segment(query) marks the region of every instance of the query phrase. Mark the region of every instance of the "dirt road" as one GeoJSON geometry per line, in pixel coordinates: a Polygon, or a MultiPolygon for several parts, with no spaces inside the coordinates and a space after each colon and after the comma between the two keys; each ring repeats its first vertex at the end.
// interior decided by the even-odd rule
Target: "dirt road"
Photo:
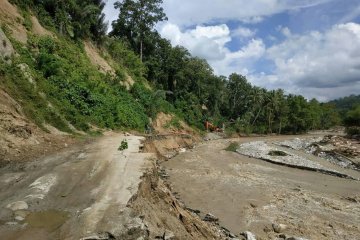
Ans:
{"type": "Polygon", "coordinates": [[[9,166],[0,170],[0,239],[79,239],[100,232],[107,232],[116,233],[121,230],[121,213],[125,208],[130,198],[137,192],[141,177],[148,165],[151,154],[139,153],[142,138],[135,136],[125,136],[121,134],[112,133],[81,147],[72,147],[55,155],[34,161],[19,168],[13,168],[9,166]],[[117,151],[122,139],[127,139],[129,148],[123,151],[117,151]]]}
{"type": "MultiPolygon", "coordinates": [[[[202,214],[211,213],[220,218],[220,224],[237,234],[241,232],[248,231],[254,232],[258,239],[276,239],[282,234],[295,237],[303,237],[309,239],[360,239],[360,182],[328,175],[316,172],[291,168],[270,163],[254,158],[247,157],[234,152],[223,151],[233,140],[240,143],[263,140],[270,142],[294,138],[290,137],[254,138],[245,138],[229,140],[216,140],[203,143],[193,149],[179,155],[162,164],[170,176],[169,182],[182,201],[190,208],[200,210],[202,214]],[[280,230],[274,231],[273,225],[283,224],[280,230]]],[[[306,158],[357,178],[360,178],[360,173],[353,170],[345,170],[338,166],[332,165],[324,160],[302,152],[298,152],[299,155],[306,158]]]]}

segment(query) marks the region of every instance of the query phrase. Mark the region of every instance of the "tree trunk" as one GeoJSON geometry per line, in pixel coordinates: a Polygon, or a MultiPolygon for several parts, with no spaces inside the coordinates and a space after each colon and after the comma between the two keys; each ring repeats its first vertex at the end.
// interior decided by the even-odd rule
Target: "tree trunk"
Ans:
{"type": "Polygon", "coordinates": [[[281,134],[282,126],[282,121],[280,119],[279,130],[278,134],[280,135],[281,134]]]}
{"type": "Polygon", "coordinates": [[[268,129],[270,130],[268,130],[270,134],[272,133],[271,124],[271,111],[269,111],[268,120],[268,129]]]}
{"type": "Polygon", "coordinates": [[[140,43],[140,59],[142,63],[143,60],[143,41],[141,38],[140,43]]]}
{"type": "Polygon", "coordinates": [[[258,118],[261,111],[261,107],[260,106],[258,113],[257,111],[257,115],[256,115],[254,120],[253,121],[252,125],[253,127],[257,119],[258,118]]]}
{"type": "Polygon", "coordinates": [[[64,26],[63,22],[60,22],[59,31],[60,35],[63,35],[63,24],[64,26]]]}

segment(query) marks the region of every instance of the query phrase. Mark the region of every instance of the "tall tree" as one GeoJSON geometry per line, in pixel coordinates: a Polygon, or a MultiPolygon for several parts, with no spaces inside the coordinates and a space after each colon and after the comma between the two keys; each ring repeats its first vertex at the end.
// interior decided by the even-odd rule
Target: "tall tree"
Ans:
{"type": "Polygon", "coordinates": [[[247,81],[246,77],[235,73],[234,73],[229,76],[229,80],[227,85],[227,89],[228,93],[230,114],[232,118],[236,118],[241,115],[245,113],[249,108],[250,100],[250,96],[249,94],[252,88],[251,84],[247,81]]]}
{"type": "Polygon", "coordinates": [[[153,31],[155,24],[161,21],[168,20],[161,6],[164,0],[124,0],[115,2],[115,8],[120,10],[119,19],[113,22],[113,28],[112,35],[122,37],[126,37],[132,45],[134,49],[138,50],[140,55],[140,59],[143,60],[143,45],[146,35],[153,31]]]}
{"type": "Polygon", "coordinates": [[[40,16],[40,20],[44,20],[45,25],[56,27],[60,34],[67,35],[73,38],[91,38],[99,43],[107,33],[107,24],[105,21],[105,16],[102,12],[104,8],[105,4],[102,0],[12,0],[23,8],[29,8],[36,12],[40,16]]]}

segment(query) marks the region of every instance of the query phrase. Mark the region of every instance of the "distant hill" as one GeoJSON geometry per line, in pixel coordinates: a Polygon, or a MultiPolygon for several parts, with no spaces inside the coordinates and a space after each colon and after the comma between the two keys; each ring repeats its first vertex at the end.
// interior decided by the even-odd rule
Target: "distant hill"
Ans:
{"type": "Polygon", "coordinates": [[[343,113],[344,113],[352,109],[354,106],[359,105],[360,105],[360,95],[351,95],[346,97],[337,99],[329,102],[329,103],[334,104],[339,111],[343,113]]]}

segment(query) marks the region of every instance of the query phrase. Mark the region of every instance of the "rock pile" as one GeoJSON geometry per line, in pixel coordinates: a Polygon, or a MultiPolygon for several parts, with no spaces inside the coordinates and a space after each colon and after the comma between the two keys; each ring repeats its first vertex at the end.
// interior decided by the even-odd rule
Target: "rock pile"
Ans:
{"type": "Polygon", "coordinates": [[[329,135],[324,137],[321,141],[315,142],[309,146],[306,150],[307,152],[323,158],[333,163],[345,168],[349,168],[357,170],[360,170],[360,149],[356,142],[342,137],[329,135]]]}
{"type": "Polygon", "coordinates": [[[328,145],[332,146],[335,152],[342,154],[347,157],[356,157],[360,156],[360,149],[353,145],[354,142],[347,139],[343,137],[337,136],[328,135],[327,137],[326,135],[322,141],[320,141],[321,146],[322,145],[328,145]]]}
{"type": "Polygon", "coordinates": [[[206,214],[203,220],[205,221],[212,222],[218,222],[219,220],[219,218],[218,218],[212,214],[211,213],[207,213],[209,214],[206,214]]]}

